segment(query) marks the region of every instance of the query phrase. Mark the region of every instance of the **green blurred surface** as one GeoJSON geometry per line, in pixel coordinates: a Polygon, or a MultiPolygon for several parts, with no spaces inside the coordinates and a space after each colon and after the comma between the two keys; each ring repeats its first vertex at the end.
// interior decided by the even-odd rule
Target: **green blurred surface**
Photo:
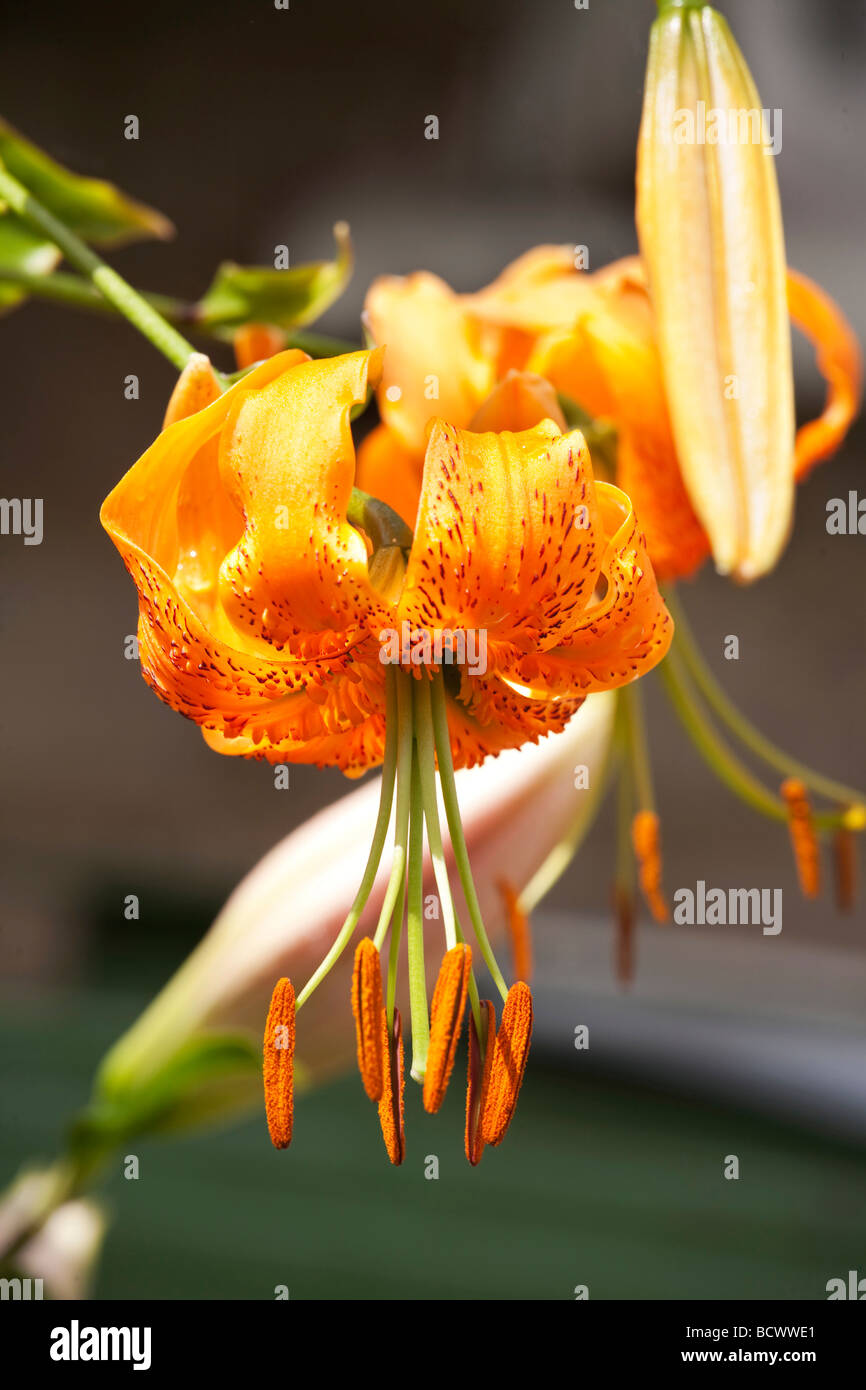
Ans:
{"type": "MultiPolygon", "coordinates": [[[[866,1265],[866,1212],[863,1205],[864,1156],[859,1151],[749,1116],[596,1077],[586,1080],[578,1053],[572,1066],[557,1070],[536,1056],[531,1061],[517,1116],[505,1143],[472,1172],[462,1157],[462,1059],[446,1105],[438,1117],[425,1116],[414,1084],[407,1091],[408,1153],[402,1170],[386,1162],[375,1115],[354,1076],[303,1099],[297,1105],[294,1143],[286,1154],[270,1150],[261,1120],[204,1136],[139,1144],[140,1178],[124,1180],[120,1155],[104,1191],[113,1217],[94,1295],[109,1298],[273,1298],[275,1285],[287,1285],[292,1299],[571,1299],[576,1284],[588,1284],[592,1299],[690,1298],[823,1299],[827,1279],[866,1265]],[[722,1177],[724,1155],[740,1156],[740,1180],[722,1177]],[[425,1157],[439,1156],[439,1180],[425,1179],[425,1157]]],[[[94,1063],[138,1007],[128,995],[91,991],[5,1008],[0,1031],[1,1175],[5,1182],[28,1158],[51,1157],[63,1120],[86,1096],[94,1063]]]]}

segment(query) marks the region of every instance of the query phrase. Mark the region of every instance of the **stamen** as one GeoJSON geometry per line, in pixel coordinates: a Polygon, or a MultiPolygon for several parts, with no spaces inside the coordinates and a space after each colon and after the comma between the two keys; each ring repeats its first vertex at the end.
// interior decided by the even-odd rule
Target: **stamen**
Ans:
{"type": "Polygon", "coordinates": [[[647,810],[641,810],[634,817],[632,823],[632,842],[639,866],[640,885],[646,901],[656,921],[665,922],[668,918],[668,906],[662,891],[662,866],[660,826],[657,814],[647,810]]]}
{"type": "Polygon", "coordinates": [[[533,1011],[531,992],[525,982],[516,982],[508,992],[496,1038],[488,1091],[483,1108],[481,1127],[484,1142],[495,1146],[501,1143],[513,1116],[527,1061],[532,1031],[533,1011]]]}
{"type": "Polygon", "coordinates": [[[352,988],[352,1006],[356,1029],[358,1066],[367,1096],[372,1102],[381,1099],[383,1085],[382,1029],[381,1022],[383,1003],[381,972],[379,953],[371,938],[365,937],[359,942],[355,955],[352,988]]]}
{"type": "Polygon", "coordinates": [[[459,943],[444,955],[435,987],[431,1010],[429,1049],[423,1091],[423,1104],[428,1113],[436,1113],[442,1104],[454,1064],[457,1046],[465,1011],[472,958],[471,947],[459,943]]]}
{"type": "Polygon", "coordinates": [[[278,982],[273,993],[266,1023],[263,1045],[263,1071],[266,1117],[272,1143],[279,1149],[287,1148],[291,1141],[293,1124],[293,1062],[295,1043],[295,997],[293,987],[289,979],[283,976],[278,982]]]}
{"type": "Polygon", "coordinates": [[[524,909],[519,894],[507,878],[502,877],[497,882],[497,887],[504,901],[507,927],[510,935],[513,965],[515,979],[529,983],[532,977],[533,961],[531,928],[529,915],[524,909]]]}
{"type": "Polygon", "coordinates": [[[470,1014],[469,1027],[469,1050],[465,1136],[465,1148],[466,1156],[471,1165],[475,1166],[480,1162],[485,1144],[483,1136],[481,1119],[487,1102],[495,1045],[495,1009],[491,1000],[480,1001],[486,1044],[482,1063],[482,1041],[479,1037],[474,1018],[470,1014]]]}
{"type": "Polygon", "coordinates": [[[404,1056],[400,1013],[395,1008],[393,1030],[389,1030],[385,1010],[381,1015],[382,1051],[384,1068],[382,1092],[378,1110],[384,1142],[390,1161],[395,1165],[401,1165],[405,1156],[404,1105],[404,1056]]]}
{"type": "Polygon", "coordinates": [[[856,896],[857,860],[855,837],[850,830],[843,828],[837,831],[834,840],[834,856],[836,876],[836,899],[839,910],[845,912],[852,911],[856,896]]]}
{"type": "Polygon", "coordinates": [[[805,784],[797,778],[787,778],[781,786],[781,794],[788,807],[790,836],[801,890],[806,898],[815,898],[819,893],[821,876],[819,846],[813,821],[811,807],[805,784]]]}

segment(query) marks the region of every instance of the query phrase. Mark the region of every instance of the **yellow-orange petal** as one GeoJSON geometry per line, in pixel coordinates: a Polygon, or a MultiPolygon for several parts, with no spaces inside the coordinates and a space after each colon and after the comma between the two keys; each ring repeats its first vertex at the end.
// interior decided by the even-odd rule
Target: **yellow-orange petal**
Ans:
{"type": "Polygon", "coordinates": [[[264,1090],[267,1123],[272,1142],[277,1149],[285,1149],[291,1141],[293,1126],[293,1064],[295,1044],[295,994],[290,980],[284,976],[278,982],[273,992],[265,1028],[263,1044],[263,1068],[264,1090]]]}
{"type": "Polygon", "coordinates": [[[397,434],[381,423],[360,443],[357,454],[355,486],[389,505],[410,527],[414,528],[421,488],[423,465],[423,449],[419,452],[405,446],[397,434]]]}
{"type": "Polygon", "coordinates": [[[355,954],[352,987],[352,1008],[355,1022],[358,1066],[367,1096],[371,1101],[379,1101],[382,1095],[383,1085],[382,985],[379,953],[373,941],[367,936],[360,941],[355,954]]]}
{"type": "Polygon", "coordinates": [[[819,894],[821,877],[819,844],[814,824],[808,792],[803,782],[795,778],[788,778],[782,783],[781,792],[788,807],[790,836],[801,890],[806,898],[814,898],[819,894]]]}
{"type": "Polygon", "coordinates": [[[510,938],[515,979],[529,983],[532,975],[532,941],[529,916],[522,906],[519,895],[513,884],[507,878],[501,877],[496,884],[505,905],[506,923],[510,938]]]}
{"type": "Polygon", "coordinates": [[[546,334],[536,344],[528,365],[593,414],[613,420],[618,438],[616,482],[631,499],[646,537],[648,552],[660,581],[688,576],[709,554],[709,541],[696,516],[683,480],[676,454],[644,272],[638,258],[630,258],[605,268],[592,277],[596,292],[594,301],[569,331],[546,334]]]}
{"type": "Polygon", "coordinates": [[[382,277],[374,281],[365,299],[365,314],[374,342],[386,349],[378,401],[381,418],[407,449],[420,454],[424,450],[428,420],[439,415],[463,427],[495,384],[494,365],[483,344],[481,330],[448,285],[433,274],[421,271],[406,277],[382,277]]]}
{"type": "Polygon", "coordinates": [[[370,370],[376,371],[375,354],[350,354],[325,370],[295,350],[266,361],[223,396],[167,428],[107,498],[100,515],[137,585],[140,609],[139,640],[142,674],[164,701],[199,724],[219,751],[272,759],[332,763],[359,772],[381,760],[385,679],[376,640],[364,623],[390,616],[369,584],[364,542],[339,513],[353,482],[348,413],[370,370]],[[276,500],[280,490],[293,488],[304,469],[310,469],[303,498],[276,500]],[[286,411],[304,438],[288,449],[286,411]],[[256,570],[253,582],[245,582],[251,565],[256,570]]]}
{"type": "Polygon", "coordinates": [[[470,422],[470,429],[475,433],[502,431],[520,432],[531,429],[549,418],[565,433],[567,426],[554,386],[543,377],[535,373],[512,369],[507,371],[490,394],[481,404],[470,422]]]}
{"type": "Polygon", "coordinates": [[[238,369],[243,370],[271,357],[285,348],[286,336],[282,329],[267,324],[257,323],[247,323],[235,332],[233,344],[238,369]]]}
{"type": "Polygon", "coordinates": [[[571,617],[569,634],[560,647],[526,654],[510,668],[508,675],[537,695],[577,697],[596,690],[617,688],[650,671],[665,656],[673,636],[673,623],[659,592],[639,524],[628,497],[615,486],[601,482],[595,484],[604,533],[610,537],[599,565],[599,576],[607,583],[604,597],[571,617]]]}
{"type": "Polygon", "coordinates": [[[529,987],[519,980],[509,989],[497,1034],[488,1091],[482,1114],[482,1133],[484,1142],[496,1146],[502,1141],[513,1117],[526,1066],[531,1038],[533,1018],[532,996],[529,987]]]}
{"type": "Polygon", "coordinates": [[[475,1166],[480,1162],[485,1144],[482,1125],[482,1119],[489,1091],[495,1047],[495,1036],[496,1022],[494,1004],[488,1000],[481,1000],[480,1008],[484,1038],[479,1040],[472,1014],[469,1020],[469,1046],[465,1135],[465,1152],[470,1165],[475,1166]]]}
{"type": "Polygon", "coordinates": [[[618,485],[631,499],[646,539],[646,547],[659,583],[667,583],[689,577],[705,562],[709,554],[709,541],[695,514],[683,482],[673,450],[659,454],[649,453],[646,440],[639,435],[622,434],[618,443],[616,480],[618,485]]]}
{"type": "Polygon", "coordinates": [[[575,248],[563,245],[542,245],[530,250],[509,265],[492,284],[476,294],[463,296],[462,302],[465,308],[481,320],[533,336],[558,328],[570,328],[579,316],[595,303],[594,277],[575,269],[575,248]]]}
{"type": "Polygon", "coordinates": [[[632,823],[632,840],[635,854],[638,861],[641,887],[646,901],[656,921],[665,922],[669,915],[668,905],[662,890],[662,862],[660,826],[658,816],[647,810],[641,810],[635,816],[632,823]]]}
{"type": "Polygon", "coordinates": [[[528,650],[538,643],[549,646],[576,626],[596,584],[605,542],[588,452],[579,430],[563,435],[552,420],[525,431],[476,434],[437,420],[430,434],[425,461],[421,500],[398,616],[416,627],[484,630],[491,665],[496,665],[496,651],[506,647],[528,650]]]}
{"type": "Polygon", "coordinates": [[[354,454],[350,422],[351,407],[364,399],[368,382],[377,383],[382,354],[365,351],[299,364],[259,389],[237,395],[228,411],[220,445],[219,469],[223,485],[245,520],[243,534],[220,568],[220,601],[230,623],[239,634],[251,632],[279,651],[284,648],[301,659],[340,654],[361,636],[389,625],[391,613],[370,584],[365,540],[345,519],[354,480],[354,454]]]}
{"type": "Polygon", "coordinates": [[[805,276],[789,269],[787,273],[787,300],[791,318],[816,347],[817,364],[828,385],[825,405],[821,415],[798,429],[795,444],[795,475],[802,479],[815,465],[828,457],[839,447],[859,408],[862,389],[863,368],[861,351],[855,334],[839,307],[819,286],[805,276]]]}
{"type": "Polygon", "coordinates": [[[379,1118],[386,1150],[392,1165],[401,1165],[405,1157],[404,1099],[404,1054],[400,1013],[395,1008],[393,1030],[388,1030],[387,1013],[383,1008],[381,1016],[383,1067],[383,1088],[378,1108],[379,1118]]]}
{"type": "Polygon", "coordinates": [[[461,942],[445,953],[438,975],[431,1006],[429,1048],[423,1088],[423,1104],[428,1113],[436,1113],[443,1102],[454,1064],[466,1003],[472,956],[471,948],[461,942]]]}
{"type": "Polygon", "coordinates": [[[175,385],[164,416],[163,429],[198,412],[220,397],[221,389],[210,360],[204,353],[193,353],[189,358],[175,385]]]}

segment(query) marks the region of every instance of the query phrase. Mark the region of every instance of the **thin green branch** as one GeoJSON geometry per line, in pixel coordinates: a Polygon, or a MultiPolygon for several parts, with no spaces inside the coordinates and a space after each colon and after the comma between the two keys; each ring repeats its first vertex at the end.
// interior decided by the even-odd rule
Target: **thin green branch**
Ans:
{"type": "Polygon", "coordinates": [[[194,349],[158,311],[30,193],[28,189],[0,165],[0,197],[29,227],[55,244],[65,256],[120,313],[180,370],[184,368],[194,349]]]}

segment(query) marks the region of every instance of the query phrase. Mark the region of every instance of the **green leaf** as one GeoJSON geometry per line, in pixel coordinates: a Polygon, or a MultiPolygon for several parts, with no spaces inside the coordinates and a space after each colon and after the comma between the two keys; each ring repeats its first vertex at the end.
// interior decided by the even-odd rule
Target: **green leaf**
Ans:
{"type": "Polygon", "coordinates": [[[70,1136],[71,1150],[79,1162],[88,1163],[134,1134],[163,1132],[190,1127],[214,1117],[247,1106],[260,1092],[261,1055],[245,1035],[209,1033],[192,1038],[143,1086],[127,1086],[122,1079],[103,1074],[98,1080],[92,1101],[73,1123],[70,1136]]]}
{"type": "MultiPolygon", "coordinates": [[[[108,181],[80,176],[62,166],[0,119],[0,161],[31,193],[83,240],[101,245],[115,245],[147,237],[169,238],[173,233],[173,226],[161,213],[128,197],[108,181]]],[[[11,218],[12,214],[6,212],[3,217],[11,218]]]]}
{"type": "MultiPolygon", "coordinates": [[[[43,240],[23,226],[17,219],[9,216],[0,216],[0,267],[35,274],[50,274],[61,259],[59,250],[53,244],[43,240]]],[[[0,313],[7,311],[26,297],[26,290],[19,288],[13,284],[0,282],[0,313]]]]}
{"type": "Polygon", "coordinates": [[[229,262],[219,267],[213,282],[196,307],[195,318],[200,325],[219,336],[230,339],[238,328],[247,323],[269,324],[289,331],[313,322],[341,295],[352,273],[353,251],[347,224],[339,223],[335,226],[336,256],[334,260],[308,263],[284,270],[267,267],[243,267],[229,262]]]}

